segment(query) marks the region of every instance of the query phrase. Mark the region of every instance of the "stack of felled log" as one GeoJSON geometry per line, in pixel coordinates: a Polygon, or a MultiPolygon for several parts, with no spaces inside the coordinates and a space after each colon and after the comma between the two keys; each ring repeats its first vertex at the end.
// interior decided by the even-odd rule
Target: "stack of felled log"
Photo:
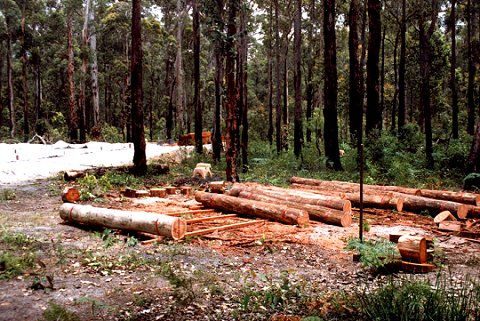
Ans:
{"type": "Polygon", "coordinates": [[[235,184],[226,195],[220,194],[200,192],[195,193],[196,200],[208,208],[213,208],[226,211],[231,211],[246,215],[268,219],[287,224],[293,224],[301,226],[308,225],[310,220],[316,220],[328,224],[344,227],[350,226],[352,221],[351,212],[351,202],[336,196],[320,195],[314,193],[270,186],[265,186],[241,184],[235,184]]]}
{"type": "MultiPolygon", "coordinates": [[[[479,223],[480,213],[480,195],[472,193],[410,188],[394,186],[364,185],[364,193],[363,197],[364,207],[384,208],[395,207],[398,211],[405,210],[418,213],[426,210],[433,214],[438,214],[433,223],[438,224],[439,231],[455,232],[459,236],[475,238],[480,238],[480,234],[473,231],[472,228],[479,223]]],[[[354,206],[358,206],[360,195],[359,191],[360,187],[359,184],[347,182],[335,181],[327,181],[297,177],[293,177],[289,180],[292,184],[290,187],[301,190],[308,190],[321,195],[339,195],[341,198],[350,200],[354,206]]]]}

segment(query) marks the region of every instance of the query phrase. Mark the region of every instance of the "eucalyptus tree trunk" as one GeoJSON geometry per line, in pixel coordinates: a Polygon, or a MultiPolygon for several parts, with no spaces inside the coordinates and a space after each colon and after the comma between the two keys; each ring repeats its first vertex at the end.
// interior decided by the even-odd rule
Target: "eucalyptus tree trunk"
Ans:
{"type": "Polygon", "coordinates": [[[406,5],[406,0],[402,0],[402,14],[401,21],[400,40],[401,38],[400,51],[399,68],[398,83],[399,91],[398,98],[399,102],[398,109],[398,128],[400,133],[405,125],[406,113],[406,94],[405,85],[406,63],[406,5]]]}
{"type": "Polygon", "coordinates": [[[426,30],[425,25],[427,20],[425,7],[423,4],[421,10],[419,34],[420,34],[420,63],[421,85],[421,104],[423,108],[425,139],[426,167],[432,170],[434,165],[433,153],[432,130],[431,116],[430,85],[431,53],[431,49],[430,40],[435,29],[438,14],[437,5],[437,0],[431,0],[431,11],[430,24],[426,30]]]}
{"type": "Polygon", "coordinates": [[[237,30],[236,26],[237,6],[239,5],[238,0],[229,0],[229,6],[227,27],[226,54],[225,79],[226,85],[227,108],[226,129],[226,180],[230,182],[237,182],[239,181],[236,162],[237,154],[236,145],[237,147],[237,128],[238,124],[236,107],[237,101],[237,90],[235,78],[235,53],[237,30]]]}
{"type": "Polygon", "coordinates": [[[9,106],[10,126],[9,126],[11,138],[14,138],[16,133],[16,125],[15,108],[14,99],[13,76],[12,54],[11,43],[11,36],[10,32],[7,32],[6,43],[7,53],[6,51],[7,57],[7,80],[8,102],[9,106]]]}
{"type": "Polygon", "coordinates": [[[194,98],[195,120],[195,149],[198,154],[203,154],[202,133],[203,113],[200,98],[200,20],[198,7],[197,0],[192,0],[193,16],[193,53],[194,75],[193,74],[194,82],[194,98]]]}
{"type": "Polygon", "coordinates": [[[380,108],[379,91],[379,58],[380,54],[382,29],[381,24],[381,5],[380,0],[368,0],[368,14],[369,28],[368,47],[367,70],[367,96],[366,119],[366,135],[378,134],[381,129],[382,117],[382,112],[380,108]]]}
{"type": "Polygon", "coordinates": [[[241,120],[239,119],[242,128],[240,146],[243,173],[248,171],[248,121],[248,101],[247,78],[248,77],[247,70],[248,48],[248,38],[247,21],[248,17],[247,12],[247,4],[241,4],[239,19],[240,27],[239,33],[241,36],[238,43],[238,63],[237,67],[238,91],[238,107],[240,111],[241,120]]]}
{"type": "Polygon", "coordinates": [[[279,4],[278,0],[274,0],[275,12],[275,72],[276,94],[275,98],[276,114],[276,147],[278,155],[282,149],[282,119],[281,96],[281,85],[280,87],[281,79],[281,70],[280,47],[279,14],[279,4]]]}
{"type": "Polygon", "coordinates": [[[474,84],[476,69],[474,62],[472,51],[473,44],[472,41],[472,36],[473,12],[471,2],[471,0],[467,0],[467,6],[466,10],[467,18],[467,50],[468,72],[467,99],[468,122],[467,123],[467,132],[472,135],[474,134],[475,112],[474,87],[474,84]]]}
{"type": "Polygon", "coordinates": [[[23,101],[23,128],[24,142],[28,141],[29,137],[30,128],[29,121],[29,96],[27,78],[27,65],[28,61],[27,59],[26,42],[25,35],[26,11],[25,2],[22,8],[21,25],[22,57],[22,79],[23,101]]]}
{"type": "Polygon", "coordinates": [[[268,36],[269,40],[268,44],[267,57],[268,71],[267,69],[268,77],[268,116],[269,124],[267,136],[270,145],[274,144],[273,143],[273,135],[274,131],[273,120],[273,48],[272,44],[273,40],[273,27],[272,29],[273,21],[273,14],[272,5],[269,8],[269,21],[268,36]]]}
{"type": "Polygon", "coordinates": [[[131,50],[132,54],[131,59],[131,78],[132,128],[132,136],[134,147],[134,154],[133,161],[135,174],[144,175],[147,169],[146,151],[146,145],[144,131],[143,93],[143,71],[142,62],[143,58],[142,45],[141,20],[141,0],[132,0],[132,18],[131,37],[132,41],[131,50]]]}
{"type": "Polygon", "coordinates": [[[78,137],[77,128],[78,130],[78,122],[76,106],[75,101],[75,95],[74,72],[74,64],[73,41],[73,19],[71,9],[67,16],[67,73],[69,93],[69,126],[70,140],[73,142],[77,141],[78,137]]]}
{"type": "Polygon", "coordinates": [[[459,139],[459,129],[458,118],[459,114],[458,97],[457,91],[456,70],[456,64],[457,66],[456,57],[456,0],[451,0],[451,13],[450,17],[451,29],[451,54],[450,85],[452,104],[452,139],[459,139]]]}
{"type": "Polygon", "coordinates": [[[302,78],[301,71],[302,39],[301,32],[302,26],[301,22],[302,14],[302,0],[296,0],[296,10],[294,24],[294,80],[295,96],[294,129],[294,153],[297,158],[299,158],[301,154],[303,142],[303,122],[302,99],[303,101],[302,92],[302,78]]]}
{"type": "MultiPolygon", "coordinates": [[[[0,50],[0,129],[3,125],[4,121],[3,114],[4,106],[3,101],[4,103],[3,96],[3,71],[4,61],[3,50],[0,50]]],[[[0,41],[0,45],[3,45],[1,39],[0,41]]]]}
{"type": "Polygon", "coordinates": [[[86,87],[87,79],[88,57],[88,39],[89,35],[88,26],[90,4],[90,0],[85,0],[84,17],[84,22],[82,30],[82,41],[81,60],[82,58],[81,73],[80,89],[79,100],[79,115],[80,142],[82,143],[86,142],[86,121],[87,123],[86,114],[86,87]]]}
{"type": "Polygon", "coordinates": [[[182,0],[177,0],[177,5],[176,9],[178,21],[177,26],[176,38],[177,42],[177,49],[175,65],[176,98],[176,111],[178,131],[182,135],[184,131],[184,114],[186,105],[185,101],[186,93],[185,95],[184,82],[183,57],[182,50],[183,37],[184,21],[184,4],[182,0]]]}
{"type": "Polygon", "coordinates": [[[394,82],[394,87],[395,89],[392,103],[391,122],[391,131],[394,132],[396,128],[396,122],[398,103],[397,101],[398,97],[398,91],[399,93],[398,86],[398,52],[399,36],[399,32],[397,32],[395,39],[393,57],[394,82]]]}
{"type": "MultiPolygon", "coordinates": [[[[307,51],[306,63],[307,67],[305,79],[306,112],[306,120],[309,124],[313,115],[314,93],[313,77],[314,57],[313,31],[314,25],[316,21],[315,14],[315,0],[311,0],[310,3],[309,13],[311,21],[308,26],[307,29],[308,44],[309,44],[307,51]]],[[[312,140],[312,134],[311,127],[307,125],[306,132],[306,140],[309,144],[312,140]]]]}
{"type": "Polygon", "coordinates": [[[90,64],[91,72],[91,87],[93,103],[93,123],[94,127],[99,128],[100,124],[100,111],[99,90],[98,73],[97,50],[97,46],[95,22],[95,0],[91,0],[91,8],[89,12],[90,30],[89,40],[91,59],[91,66],[90,64]]]}
{"type": "Polygon", "coordinates": [[[349,80],[349,120],[351,140],[359,147],[363,139],[362,131],[363,121],[363,91],[361,87],[362,67],[360,62],[360,58],[359,25],[358,20],[360,13],[359,0],[352,0],[350,4],[349,19],[349,57],[350,61],[349,80]]]}
{"type": "Polygon", "coordinates": [[[324,67],[325,71],[324,86],[324,127],[325,149],[325,155],[327,159],[327,166],[335,170],[343,170],[340,160],[339,151],[337,108],[337,76],[336,47],[335,18],[335,0],[324,0],[324,41],[325,45],[324,52],[324,67]]]}
{"type": "MultiPolygon", "coordinates": [[[[215,68],[215,77],[214,81],[215,89],[215,109],[213,121],[212,140],[213,159],[215,162],[220,161],[223,147],[222,141],[221,124],[221,113],[223,105],[223,86],[224,64],[224,44],[223,39],[216,39],[214,46],[215,68]]],[[[216,18],[216,29],[219,34],[223,35],[225,29],[223,12],[224,12],[224,0],[216,0],[214,9],[216,18]]]]}

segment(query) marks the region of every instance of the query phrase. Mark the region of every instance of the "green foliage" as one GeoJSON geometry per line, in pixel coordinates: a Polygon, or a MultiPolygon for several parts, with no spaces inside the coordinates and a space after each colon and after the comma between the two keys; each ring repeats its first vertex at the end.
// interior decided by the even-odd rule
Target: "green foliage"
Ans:
{"type": "Polygon", "coordinates": [[[377,269],[383,267],[388,264],[396,261],[399,255],[396,244],[387,240],[382,238],[376,239],[365,240],[361,243],[359,238],[352,238],[348,240],[346,248],[348,250],[353,250],[357,252],[360,256],[360,261],[364,267],[377,269]]]}
{"type": "Polygon", "coordinates": [[[0,190],[0,201],[6,201],[15,200],[16,198],[16,191],[12,189],[7,188],[5,189],[0,190]]]}
{"type": "Polygon", "coordinates": [[[410,320],[421,321],[425,320],[446,321],[454,320],[459,321],[480,320],[480,286],[478,282],[468,280],[460,282],[445,278],[438,277],[436,283],[433,285],[425,281],[411,280],[397,280],[390,278],[387,284],[375,290],[366,289],[356,293],[355,297],[366,320],[380,320],[384,321],[395,320],[406,321],[410,320]]]}
{"type": "Polygon", "coordinates": [[[48,308],[43,312],[42,317],[39,321],[56,321],[60,320],[65,321],[80,321],[80,318],[75,313],[70,311],[64,307],[54,302],[49,302],[48,308]]]}
{"type": "Polygon", "coordinates": [[[32,253],[26,253],[19,255],[14,255],[8,252],[0,251],[0,279],[10,279],[16,276],[23,274],[27,270],[35,266],[34,265],[36,256],[32,253]]]}
{"type": "Polygon", "coordinates": [[[5,228],[2,228],[0,232],[0,243],[3,244],[13,246],[17,248],[20,248],[31,244],[35,241],[34,240],[28,236],[22,233],[13,233],[9,231],[5,228]]]}
{"type": "Polygon", "coordinates": [[[108,124],[103,124],[101,130],[102,138],[104,142],[113,143],[120,143],[124,142],[123,134],[121,132],[118,128],[108,124]]]}
{"type": "Polygon", "coordinates": [[[111,230],[107,228],[100,233],[101,232],[95,232],[95,235],[100,238],[101,238],[104,243],[105,248],[108,248],[112,246],[116,243],[118,242],[118,240],[112,230],[111,230]]]}

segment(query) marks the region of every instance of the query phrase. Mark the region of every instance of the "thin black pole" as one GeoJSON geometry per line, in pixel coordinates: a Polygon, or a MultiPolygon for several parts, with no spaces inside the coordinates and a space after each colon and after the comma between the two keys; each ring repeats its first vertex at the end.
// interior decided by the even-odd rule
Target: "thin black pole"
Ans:
{"type": "Polygon", "coordinates": [[[359,207],[360,211],[359,228],[359,237],[361,242],[363,242],[363,179],[364,161],[363,144],[360,144],[360,172],[360,203],[359,207]]]}

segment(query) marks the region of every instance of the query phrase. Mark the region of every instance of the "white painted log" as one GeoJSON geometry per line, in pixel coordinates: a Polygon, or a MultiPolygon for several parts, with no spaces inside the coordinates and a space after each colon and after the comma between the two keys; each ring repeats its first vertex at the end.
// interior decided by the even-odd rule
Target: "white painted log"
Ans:
{"type": "Polygon", "coordinates": [[[174,239],[179,239],[183,238],[186,232],[186,222],[183,218],[175,217],[149,212],[134,212],[95,207],[88,205],[80,205],[65,203],[60,208],[60,215],[63,220],[87,225],[100,226],[111,228],[120,229],[143,232],[170,237],[174,239]]]}

